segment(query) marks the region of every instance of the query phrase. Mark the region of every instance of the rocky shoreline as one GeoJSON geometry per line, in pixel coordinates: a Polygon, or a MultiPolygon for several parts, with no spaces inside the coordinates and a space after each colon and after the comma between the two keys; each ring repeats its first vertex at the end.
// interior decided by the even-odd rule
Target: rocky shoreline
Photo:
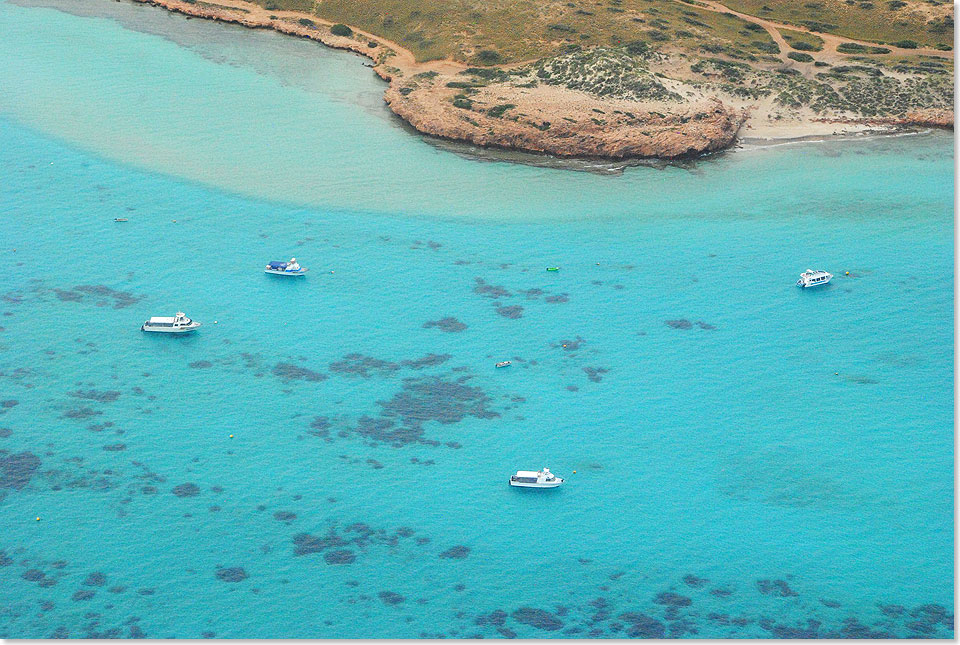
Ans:
{"type": "MultiPolygon", "coordinates": [[[[681,159],[727,149],[736,144],[741,128],[751,116],[749,107],[705,94],[679,103],[661,100],[641,101],[606,96],[601,97],[561,86],[532,83],[485,82],[470,74],[507,76],[511,72],[496,68],[478,69],[450,61],[417,62],[412,53],[393,42],[353,28],[343,29],[349,35],[334,35],[329,21],[293,11],[270,11],[242,0],[226,0],[230,4],[216,4],[199,0],[133,0],[190,16],[208,19],[315,40],[329,47],[352,51],[372,59],[374,71],[389,84],[383,98],[392,111],[421,133],[482,146],[548,154],[561,157],[681,159]]],[[[844,117],[803,119],[813,127],[827,123],[861,128],[865,125],[953,127],[953,111],[943,109],[916,110],[898,118],[870,118],[844,117]]]]}

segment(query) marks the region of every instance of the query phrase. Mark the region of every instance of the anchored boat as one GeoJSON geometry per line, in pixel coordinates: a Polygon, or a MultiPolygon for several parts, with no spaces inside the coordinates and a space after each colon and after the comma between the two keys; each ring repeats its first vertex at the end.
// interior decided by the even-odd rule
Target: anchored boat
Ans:
{"type": "Polygon", "coordinates": [[[556,476],[546,467],[539,471],[519,471],[511,477],[509,482],[511,486],[537,488],[554,488],[560,486],[564,481],[564,479],[556,476]]]}
{"type": "Polygon", "coordinates": [[[194,331],[201,326],[200,322],[194,321],[189,318],[182,312],[177,312],[174,317],[152,317],[141,326],[141,330],[147,332],[172,333],[185,333],[194,331]]]}
{"type": "Polygon", "coordinates": [[[291,258],[289,262],[273,261],[269,262],[265,268],[265,273],[277,275],[294,276],[304,275],[308,269],[302,267],[297,263],[296,258],[291,258]]]}
{"type": "Polygon", "coordinates": [[[834,275],[826,271],[820,270],[814,270],[808,269],[801,274],[799,279],[796,284],[798,286],[804,288],[828,284],[834,275]]]}
{"type": "Polygon", "coordinates": [[[495,367],[498,368],[502,368],[510,366],[512,364],[510,360],[506,361],[503,361],[496,363],[495,367]]]}

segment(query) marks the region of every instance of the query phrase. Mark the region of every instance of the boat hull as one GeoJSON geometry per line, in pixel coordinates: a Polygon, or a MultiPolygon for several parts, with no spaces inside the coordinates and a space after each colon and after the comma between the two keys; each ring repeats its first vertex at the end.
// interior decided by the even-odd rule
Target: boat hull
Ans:
{"type": "Polygon", "coordinates": [[[520,482],[512,480],[508,481],[510,485],[515,487],[538,488],[557,488],[565,481],[559,478],[556,481],[550,482],[530,483],[526,482],[520,482]]]}
{"type": "Polygon", "coordinates": [[[177,328],[164,328],[152,327],[145,325],[141,325],[141,331],[153,333],[180,334],[190,333],[195,331],[202,325],[198,323],[192,326],[177,328]]]}
{"type": "Polygon", "coordinates": [[[828,279],[820,282],[814,283],[805,283],[802,281],[798,281],[797,286],[804,288],[810,288],[822,286],[829,284],[833,278],[828,279]]]}
{"type": "Polygon", "coordinates": [[[274,275],[291,276],[304,276],[307,270],[303,269],[298,271],[288,271],[267,269],[266,268],[265,273],[274,275]]]}

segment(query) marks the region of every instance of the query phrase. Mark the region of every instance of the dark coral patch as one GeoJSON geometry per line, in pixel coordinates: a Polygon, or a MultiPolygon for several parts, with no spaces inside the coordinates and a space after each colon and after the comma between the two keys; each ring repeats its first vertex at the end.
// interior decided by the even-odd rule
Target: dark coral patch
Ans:
{"type": "Polygon", "coordinates": [[[466,329],[467,325],[454,317],[445,317],[438,320],[425,322],[422,326],[424,328],[437,328],[444,332],[455,333],[460,332],[466,329]]]}
{"type": "Polygon", "coordinates": [[[189,367],[195,369],[206,369],[212,367],[213,363],[209,361],[203,360],[198,360],[188,364],[189,367]]]}
{"type": "Polygon", "coordinates": [[[302,380],[310,382],[320,382],[328,378],[325,374],[319,373],[306,368],[289,363],[281,363],[276,364],[271,371],[273,375],[285,381],[298,380],[302,380]]]}
{"type": "Polygon", "coordinates": [[[548,303],[556,304],[561,303],[565,303],[569,301],[568,295],[564,293],[560,294],[556,294],[545,297],[544,301],[548,303]]]}
{"type": "Polygon", "coordinates": [[[442,364],[449,360],[452,356],[448,354],[429,354],[418,359],[412,360],[405,360],[401,361],[401,365],[410,369],[418,370],[426,367],[430,367],[442,364]]]}
{"type": "Polygon", "coordinates": [[[380,591],[378,596],[384,604],[391,605],[397,605],[403,603],[405,600],[404,596],[392,591],[380,591]]]}
{"type": "Polygon", "coordinates": [[[542,609],[530,607],[522,607],[512,613],[513,619],[521,623],[525,624],[548,631],[555,631],[563,628],[564,624],[560,619],[553,614],[542,609]]]}
{"type": "Polygon", "coordinates": [[[274,519],[280,521],[289,522],[297,518],[297,514],[289,511],[276,511],[273,515],[274,519]]]}
{"type": "Polygon", "coordinates": [[[505,624],[508,614],[504,611],[498,609],[486,615],[479,615],[474,621],[476,625],[487,625],[502,626],[505,624]]]}
{"type": "Polygon", "coordinates": [[[92,390],[77,390],[68,394],[73,397],[101,402],[112,402],[117,400],[121,393],[114,390],[102,391],[92,390]]]}
{"type": "Polygon", "coordinates": [[[0,428],[0,438],[7,438],[11,436],[13,432],[10,428],[0,428]]]}
{"type": "Polygon", "coordinates": [[[498,315],[511,319],[518,319],[522,317],[523,313],[523,307],[519,305],[506,306],[498,305],[496,308],[498,315]]]}
{"type": "Polygon", "coordinates": [[[700,578],[692,574],[688,574],[683,577],[683,581],[687,586],[698,589],[703,587],[710,581],[704,578],[700,578]]]}
{"type": "Polygon", "coordinates": [[[797,596],[798,594],[792,590],[786,582],[778,579],[774,580],[764,580],[756,580],[757,587],[761,594],[777,597],[788,597],[797,596]]]}
{"type": "Polygon", "coordinates": [[[678,329],[687,330],[691,329],[693,325],[690,320],[684,319],[677,319],[675,320],[669,320],[665,321],[666,325],[674,329],[678,329]]]}
{"type": "Polygon", "coordinates": [[[587,374],[588,379],[593,382],[601,382],[603,377],[601,376],[610,370],[600,367],[582,367],[583,371],[587,374]]]}
{"type": "Polygon", "coordinates": [[[101,448],[105,451],[111,452],[115,452],[124,451],[126,448],[126,444],[122,443],[118,443],[114,444],[105,445],[101,448]]]}
{"type": "Polygon", "coordinates": [[[41,571],[37,569],[28,569],[21,574],[21,578],[28,581],[33,582],[37,582],[45,578],[45,574],[41,571]]]}
{"type": "Polygon", "coordinates": [[[356,353],[344,355],[343,360],[332,363],[329,366],[330,371],[335,373],[360,376],[364,378],[369,378],[371,371],[376,371],[382,374],[392,372],[400,369],[399,364],[356,353]]]}
{"type": "Polygon", "coordinates": [[[103,573],[99,572],[91,572],[85,579],[82,584],[86,586],[103,587],[106,583],[106,577],[103,573]]]}
{"type": "Polygon", "coordinates": [[[329,551],[324,554],[324,559],[327,564],[351,564],[356,560],[356,556],[352,551],[343,549],[336,549],[338,550],[329,551]]]}
{"type": "Polygon", "coordinates": [[[91,600],[95,596],[96,592],[93,590],[77,590],[72,596],[72,601],[86,601],[91,600]]]}
{"type": "Polygon", "coordinates": [[[676,607],[684,607],[692,605],[692,600],[688,597],[671,592],[661,592],[655,597],[654,602],[661,605],[676,607]]]}
{"type": "Polygon", "coordinates": [[[476,277],[473,292],[484,297],[495,299],[507,297],[511,297],[513,294],[501,286],[488,284],[481,277],[476,277]]]}
{"type": "Polygon", "coordinates": [[[633,612],[628,612],[619,617],[630,625],[627,630],[628,635],[634,638],[647,638],[658,639],[663,638],[666,632],[666,628],[663,623],[651,617],[641,613],[633,612]]]}
{"type": "Polygon", "coordinates": [[[456,545],[439,554],[439,557],[445,559],[464,559],[468,557],[470,552],[470,548],[462,545],[456,545]]]}
{"type": "Polygon", "coordinates": [[[193,483],[187,482],[174,487],[171,492],[176,496],[181,498],[198,496],[201,492],[199,487],[193,483]]]}
{"type": "Polygon", "coordinates": [[[29,452],[11,454],[7,451],[0,450],[0,489],[5,488],[20,490],[26,487],[41,464],[41,459],[29,452]]]}
{"type": "Polygon", "coordinates": [[[703,321],[698,320],[695,324],[702,330],[716,330],[716,326],[707,323],[703,321]]]}
{"type": "Polygon", "coordinates": [[[93,416],[102,415],[102,412],[86,407],[77,408],[68,410],[62,415],[65,418],[80,420],[88,418],[93,416]]]}
{"type": "Polygon", "coordinates": [[[218,568],[215,575],[220,581],[235,583],[240,582],[249,577],[244,568],[242,567],[229,567],[227,568],[218,568]]]}

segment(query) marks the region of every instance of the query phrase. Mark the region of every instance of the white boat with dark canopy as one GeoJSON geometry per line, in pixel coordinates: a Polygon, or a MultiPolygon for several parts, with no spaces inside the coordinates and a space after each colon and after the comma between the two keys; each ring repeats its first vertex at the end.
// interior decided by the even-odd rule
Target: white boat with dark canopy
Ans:
{"type": "Polygon", "coordinates": [[[265,273],[276,275],[293,276],[301,276],[308,272],[306,268],[301,267],[295,258],[291,258],[289,262],[276,261],[272,261],[267,264],[265,268],[265,273]]]}
{"type": "Polygon", "coordinates": [[[806,271],[802,273],[796,285],[803,288],[825,285],[829,283],[834,276],[827,271],[806,269],[806,271]]]}
{"type": "Polygon", "coordinates": [[[511,477],[509,482],[511,486],[535,488],[555,488],[561,485],[565,479],[555,476],[547,467],[539,471],[519,471],[511,477]]]}
{"type": "Polygon", "coordinates": [[[201,326],[201,323],[188,318],[183,312],[177,312],[174,317],[152,317],[141,326],[141,330],[147,332],[172,333],[185,333],[192,332],[201,326]]]}

